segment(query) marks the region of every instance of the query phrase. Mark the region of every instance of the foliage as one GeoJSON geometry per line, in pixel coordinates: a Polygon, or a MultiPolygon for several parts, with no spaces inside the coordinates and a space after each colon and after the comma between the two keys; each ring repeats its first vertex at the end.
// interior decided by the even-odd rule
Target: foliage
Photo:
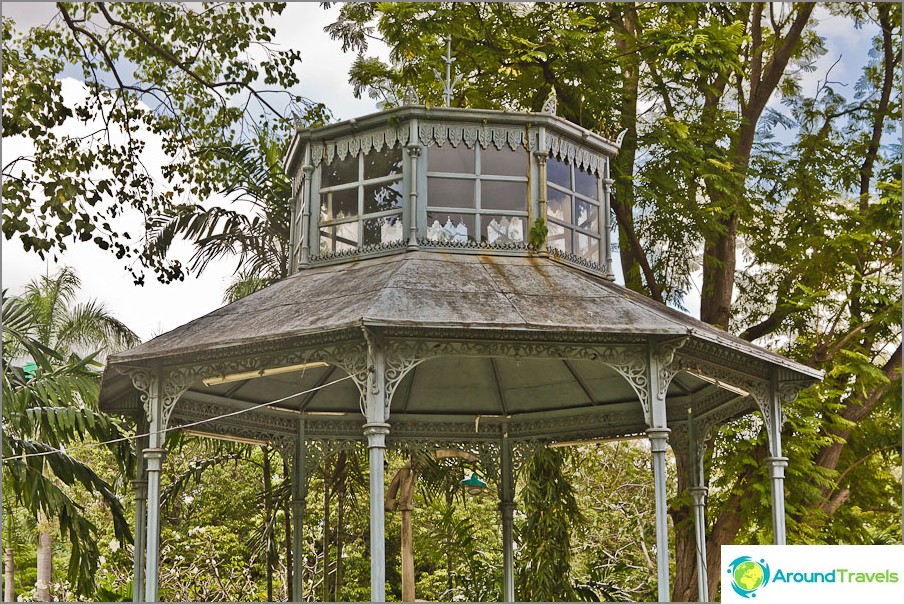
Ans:
{"type": "Polygon", "coordinates": [[[297,84],[298,51],[274,47],[275,31],[267,22],[285,9],[283,3],[57,3],[58,14],[46,24],[21,32],[10,19],[3,17],[3,137],[22,137],[32,148],[3,164],[3,237],[20,240],[26,250],[55,257],[73,241],[90,241],[124,260],[140,284],[148,267],[164,282],[184,277],[181,261],[158,256],[146,220],[168,212],[185,197],[204,200],[234,176],[230,156],[252,127],[270,122],[279,130],[287,128],[293,111],[315,121],[326,115],[324,107],[285,91],[297,84]],[[60,77],[75,71],[83,82],[80,92],[68,93],[60,77]],[[160,174],[148,167],[151,153],[164,155],[160,174]]]}
{"type": "Polygon", "coordinates": [[[234,173],[220,189],[235,209],[217,206],[206,208],[199,204],[179,205],[152,220],[155,227],[154,245],[159,256],[165,256],[176,237],[182,237],[194,243],[195,251],[190,261],[189,270],[202,272],[211,262],[226,258],[236,258],[236,280],[228,287],[224,297],[227,302],[232,302],[261,289],[287,276],[289,272],[289,240],[291,216],[292,184],[282,167],[282,157],[288,143],[280,134],[267,128],[259,129],[253,142],[243,143],[223,154],[233,167],[234,173]]]}
{"type": "MultiPolygon", "coordinates": [[[[37,311],[26,300],[3,296],[3,331],[4,347],[26,351],[38,368],[33,375],[26,374],[22,367],[13,365],[8,357],[3,358],[3,471],[9,497],[34,515],[40,513],[58,520],[61,533],[67,536],[71,550],[68,571],[69,581],[82,593],[91,593],[98,562],[97,527],[84,516],[84,508],[74,501],[70,489],[79,486],[101,498],[109,508],[116,536],[123,545],[132,539],[121,501],[111,487],[89,466],[65,452],[65,446],[89,440],[105,441],[123,438],[124,433],[117,423],[89,406],[97,397],[99,374],[91,368],[97,365],[92,355],[82,359],[73,354],[67,357],[34,337],[39,328],[37,311]]],[[[130,449],[124,441],[112,446],[117,453],[122,472],[128,472],[132,465],[130,449]]]]}
{"type": "Polygon", "coordinates": [[[532,456],[523,470],[526,476],[524,488],[520,492],[521,508],[527,518],[518,526],[519,556],[518,568],[520,575],[518,599],[522,601],[572,601],[577,599],[572,583],[571,566],[571,535],[574,528],[583,522],[582,514],[577,505],[574,489],[566,477],[565,456],[561,449],[540,448],[532,456]]]}

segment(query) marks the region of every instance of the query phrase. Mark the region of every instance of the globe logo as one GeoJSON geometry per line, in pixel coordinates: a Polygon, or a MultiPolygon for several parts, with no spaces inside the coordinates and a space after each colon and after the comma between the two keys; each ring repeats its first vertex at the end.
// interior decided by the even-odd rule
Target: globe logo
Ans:
{"type": "Polygon", "coordinates": [[[770,577],[770,569],[764,560],[757,561],[748,556],[741,556],[732,561],[728,567],[728,573],[731,577],[731,584],[734,592],[745,598],[751,598],[756,597],[756,591],[768,584],[770,577]]]}

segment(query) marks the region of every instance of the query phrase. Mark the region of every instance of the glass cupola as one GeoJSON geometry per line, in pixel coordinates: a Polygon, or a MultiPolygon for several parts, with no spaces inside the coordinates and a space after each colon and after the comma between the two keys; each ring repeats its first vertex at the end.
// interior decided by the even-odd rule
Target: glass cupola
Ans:
{"type": "Polygon", "coordinates": [[[611,229],[609,159],[618,149],[617,144],[551,114],[405,106],[323,127],[299,129],[286,158],[286,170],[293,179],[292,272],[310,267],[414,250],[509,255],[545,255],[611,279],[610,233],[611,229]]]}

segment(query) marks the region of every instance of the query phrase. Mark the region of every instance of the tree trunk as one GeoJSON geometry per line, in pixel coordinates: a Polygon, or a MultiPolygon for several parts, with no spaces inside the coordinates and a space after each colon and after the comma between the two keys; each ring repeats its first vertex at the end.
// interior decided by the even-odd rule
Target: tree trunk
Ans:
{"type": "MultiPolygon", "coordinates": [[[[451,594],[453,587],[454,587],[452,578],[454,565],[453,554],[453,550],[454,538],[451,530],[449,527],[445,527],[446,535],[446,559],[447,581],[447,591],[451,594]]],[[[454,500],[454,495],[452,491],[448,491],[445,496],[447,509],[453,506],[454,500]]],[[[451,599],[451,595],[447,596],[451,599]]]]}
{"type": "MultiPolygon", "coordinates": [[[[696,549],[696,540],[694,530],[692,509],[686,503],[679,507],[673,504],[668,511],[672,519],[674,530],[675,567],[676,571],[672,587],[672,602],[691,602],[698,600],[698,593],[696,577],[697,570],[696,549]]],[[[686,495],[686,490],[689,485],[687,470],[688,462],[688,452],[682,448],[672,445],[676,464],[677,492],[680,496],[686,495]]]]}
{"type": "Polygon", "coordinates": [[[640,260],[643,255],[642,250],[638,253],[634,231],[633,216],[634,200],[633,179],[637,140],[636,121],[640,67],[640,58],[636,50],[636,24],[632,10],[621,11],[613,5],[608,16],[619,33],[615,40],[620,55],[619,64],[622,71],[622,87],[619,98],[619,111],[620,127],[627,130],[618,154],[612,160],[612,176],[615,186],[611,202],[618,222],[619,255],[626,287],[641,293],[645,293],[642,281],[640,260]]]}
{"type": "Polygon", "coordinates": [[[734,214],[720,224],[720,233],[706,238],[704,247],[703,268],[703,282],[701,302],[700,320],[725,330],[729,328],[736,264],[736,249],[738,226],[738,218],[734,214]]]}
{"type": "Polygon", "coordinates": [[[15,573],[14,552],[12,548],[6,548],[4,551],[4,566],[5,570],[4,579],[5,583],[4,590],[4,602],[15,602],[15,573]]]}
{"type": "Polygon", "coordinates": [[[738,225],[738,211],[745,203],[747,171],[759,120],[770,98],[778,85],[814,7],[813,3],[798,4],[797,14],[783,37],[781,31],[771,31],[772,41],[762,33],[763,3],[756,3],[750,12],[751,58],[749,72],[749,95],[741,101],[740,127],[733,142],[733,176],[736,180],[728,190],[709,187],[712,205],[722,213],[722,217],[705,239],[700,319],[728,331],[735,278],[738,225]]]}
{"type": "Polygon", "coordinates": [[[38,527],[39,533],[38,537],[37,558],[36,601],[50,601],[50,588],[52,581],[52,553],[53,539],[48,520],[41,515],[39,519],[38,527]]]}

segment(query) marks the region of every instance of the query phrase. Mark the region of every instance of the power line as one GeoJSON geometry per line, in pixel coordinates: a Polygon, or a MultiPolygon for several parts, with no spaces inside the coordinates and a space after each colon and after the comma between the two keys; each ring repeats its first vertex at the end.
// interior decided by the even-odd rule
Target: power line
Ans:
{"type": "Polygon", "coordinates": [[[346,376],[318,386],[278,399],[228,413],[164,429],[159,431],[144,433],[96,443],[88,443],[72,447],[65,450],[59,449],[37,453],[22,454],[8,459],[24,459],[32,457],[40,457],[60,453],[64,454],[68,451],[74,451],[98,447],[133,440],[156,433],[161,434],[195,426],[231,417],[283,402],[300,396],[314,392],[351,378],[351,374],[346,376]]]}

